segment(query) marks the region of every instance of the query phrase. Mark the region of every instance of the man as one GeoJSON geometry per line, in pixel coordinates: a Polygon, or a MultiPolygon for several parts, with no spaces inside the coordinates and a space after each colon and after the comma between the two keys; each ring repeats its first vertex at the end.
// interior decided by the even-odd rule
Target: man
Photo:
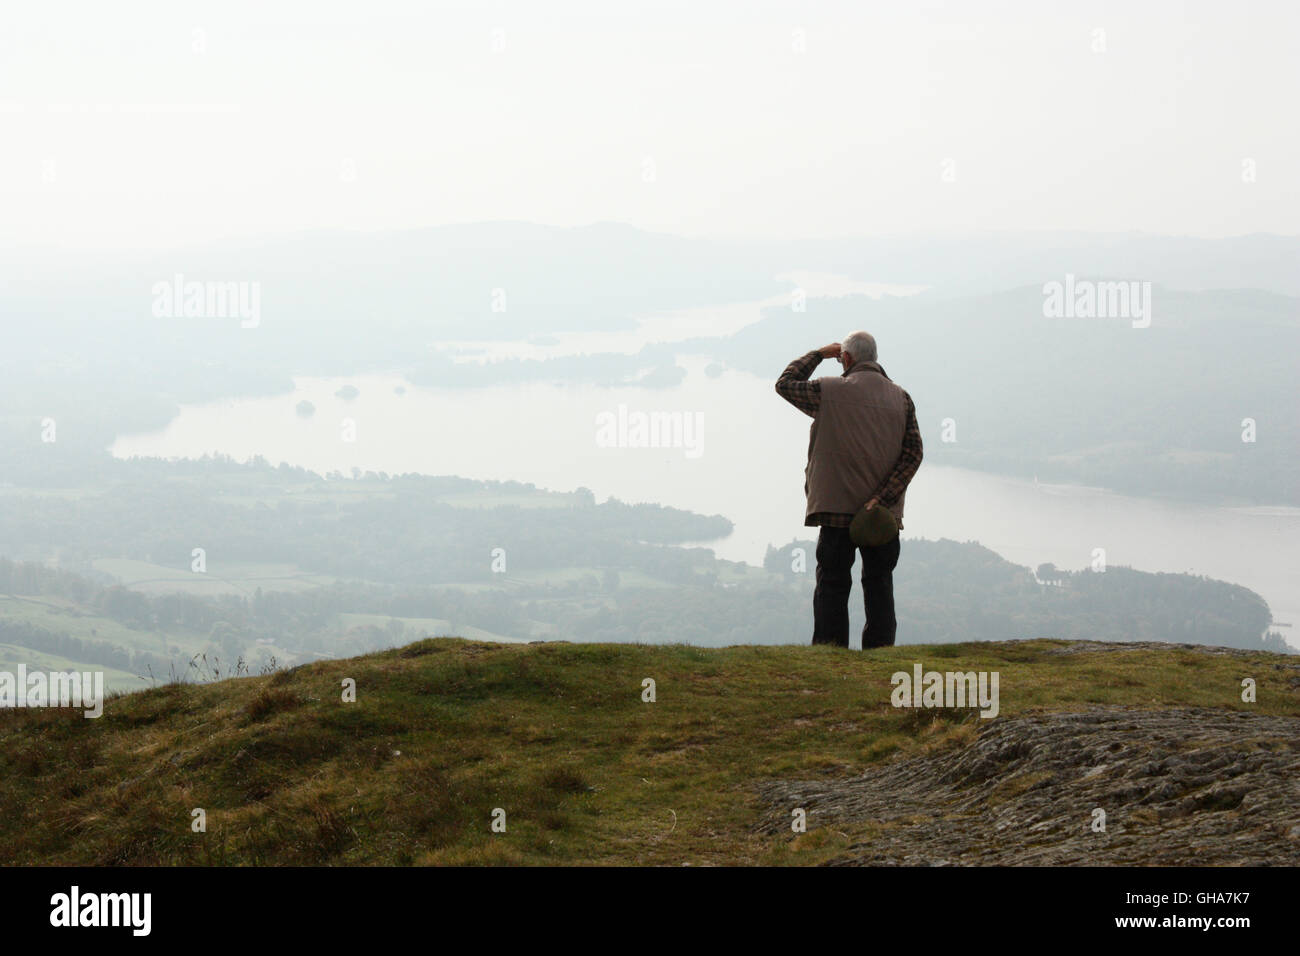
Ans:
{"type": "MultiPolygon", "coordinates": [[[[806,526],[819,526],[812,644],[829,644],[848,648],[848,606],[855,555],[848,528],[855,513],[864,506],[889,508],[901,530],[905,491],[922,461],[922,442],[911,397],[889,379],[877,361],[877,344],[870,334],[856,330],[841,342],[810,352],[788,365],[775,385],[777,393],[812,418],[806,473],[806,526]],[[824,358],[838,358],[844,370],[841,376],[808,380],[824,358]]],[[[901,550],[898,536],[884,545],[862,548],[862,581],[867,622],[862,635],[862,649],[894,645],[896,630],[892,577],[901,550]]]]}

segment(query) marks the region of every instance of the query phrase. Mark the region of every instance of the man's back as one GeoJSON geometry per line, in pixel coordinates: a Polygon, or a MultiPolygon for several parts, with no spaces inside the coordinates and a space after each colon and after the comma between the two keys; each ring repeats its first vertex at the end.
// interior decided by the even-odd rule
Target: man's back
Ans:
{"type": "MultiPolygon", "coordinates": [[[[887,378],[876,362],[857,362],[844,376],[820,378],[821,403],[810,429],[809,456],[806,471],[807,513],[856,513],[889,477],[901,455],[909,418],[910,399],[905,391],[887,378]]],[[[901,523],[903,512],[903,495],[887,504],[901,523]]]]}

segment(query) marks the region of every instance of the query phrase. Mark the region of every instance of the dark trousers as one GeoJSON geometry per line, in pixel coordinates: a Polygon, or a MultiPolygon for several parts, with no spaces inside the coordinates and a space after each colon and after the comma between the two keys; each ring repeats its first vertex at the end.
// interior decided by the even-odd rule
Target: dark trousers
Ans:
{"type": "Polygon", "coordinates": [[[849,623],[848,604],[852,583],[852,572],[856,550],[861,552],[863,564],[861,577],[866,615],[866,624],[862,636],[862,648],[891,646],[895,643],[896,623],[892,581],[892,573],[899,559],[900,541],[897,536],[890,543],[876,547],[855,548],[850,538],[848,528],[822,526],[816,550],[817,565],[814,598],[814,625],[813,644],[829,644],[847,648],[849,644],[849,623]]]}

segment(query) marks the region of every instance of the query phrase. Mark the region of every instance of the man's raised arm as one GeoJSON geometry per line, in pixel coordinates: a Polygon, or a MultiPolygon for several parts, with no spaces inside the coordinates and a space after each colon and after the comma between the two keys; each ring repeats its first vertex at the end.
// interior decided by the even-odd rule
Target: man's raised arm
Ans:
{"type": "Polygon", "coordinates": [[[778,379],[774,388],[778,394],[797,408],[811,417],[815,417],[820,405],[820,384],[809,380],[813,372],[824,358],[838,357],[840,347],[837,343],[807,353],[789,364],[778,379]]]}

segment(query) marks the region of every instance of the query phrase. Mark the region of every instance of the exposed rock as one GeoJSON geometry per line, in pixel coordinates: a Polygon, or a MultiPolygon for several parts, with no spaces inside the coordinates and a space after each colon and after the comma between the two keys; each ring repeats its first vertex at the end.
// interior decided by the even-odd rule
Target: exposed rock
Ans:
{"type": "Polygon", "coordinates": [[[1136,710],[1101,708],[1081,713],[1022,716],[989,721],[973,743],[947,751],[893,761],[854,778],[802,782],[768,781],[757,788],[771,809],[760,830],[789,833],[792,808],[805,808],[808,829],[869,820],[877,827],[870,840],[855,844],[834,864],[973,865],[1300,865],[1300,718],[1206,709],[1136,710]],[[1093,832],[1094,809],[1105,810],[1105,832],[1093,832]]]}

